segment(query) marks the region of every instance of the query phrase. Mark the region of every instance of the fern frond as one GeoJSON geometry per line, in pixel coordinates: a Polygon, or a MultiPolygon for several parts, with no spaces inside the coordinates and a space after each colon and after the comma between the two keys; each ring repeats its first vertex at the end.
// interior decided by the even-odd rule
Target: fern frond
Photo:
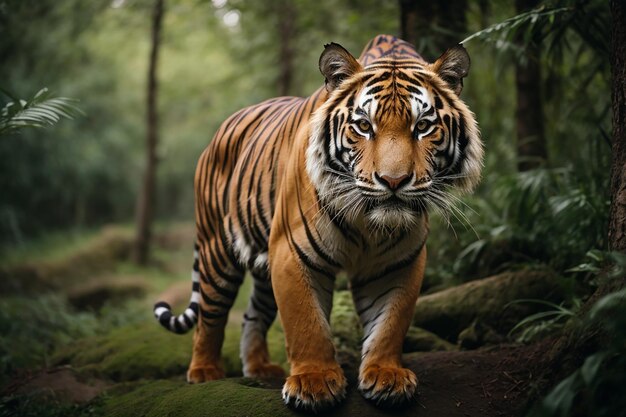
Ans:
{"type": "Polygon", "coordinates": [[[62,118],[71,119],[84,113],[75,105],[79,100],[63,97],[58,97],[50,98],[49,93],[47,88],[42,88],[31,100],[26,100],[18,99],[3,90],[0,90],[11,99],[0,112],[0,136],[26,127],[47,127],[52,126],[59,122],[62,118]]]}
{"type": "Polygon", "coordinates": [[[528,28],[532,29],[537,27],[541,24],[548,23],[553,23],[556,17],[564,13],[569,13],[573,11],[572,7],[549,8],[541,7],[536,9],[517,15],[498,23],[492,25],[469,36],[461,42],[463,44],[473,39],[478,38],[484,40],[494,41],[494,38],[502,42],[510,41],[513,37],[513,35],[523,28],[528,28]]]}

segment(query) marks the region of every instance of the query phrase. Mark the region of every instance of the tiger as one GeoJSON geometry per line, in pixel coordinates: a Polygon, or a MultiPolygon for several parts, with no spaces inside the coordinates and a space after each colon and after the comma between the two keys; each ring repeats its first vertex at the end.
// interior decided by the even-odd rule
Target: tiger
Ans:
{"type": "Polygon", "coordinates": [[[418,384],[417,376],[401,364],[402,343],[411,321],[424,275],[430,210],[450,210],[451,191],[469,192],[480,182],[484,148],[475,116],[459,97],[470,66],[470,57],[461,44],[449,48],[433,63],[426,62],[409,43],[390,35],[378,35],[367,44],[358,60],[337,42],[325,45],[318,64],[325,84],[308,97],[278,97],[241,110],[226,119],[199,158],[194,182],[196,234],[190,306],[177,317],[165,301],[155,304],[154,315],[165,328],[176,333],[188,332],[197,322],[187,380],[193,384],[225,377],[220,356],[228,314],[247,270],[253,278],[253,288],[243,319],[240,349],[244,377],[285,378],[281,396],[288,406],[315,413],[335,406],[346,397],[347,380],[336,356],[329,325],[335,278],[340,272],[346,275],[363,331],[361,363],[358,369],[358,390],[368,400],[382,407],[400,406],[415,400],[418,384]],[[291,374],[271,362],[265,337],[279,311],[291,374]]]}

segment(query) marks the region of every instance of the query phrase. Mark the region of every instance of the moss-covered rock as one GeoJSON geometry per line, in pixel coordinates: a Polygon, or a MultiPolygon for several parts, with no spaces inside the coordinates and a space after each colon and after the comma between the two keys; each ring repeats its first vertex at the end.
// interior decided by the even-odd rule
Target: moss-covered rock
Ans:
{"type": "Polygon", "coordinates": [[[146,294],[148,289],[148,285],[144,277],[137,275],[124,275],[122,276],[112,275],[110,276],[103,276],[95,280],[76,285],[67,290],[67,298],[69,303],[74,307],[80,310],[98,310],[107,303],[111,305],[116,305],[125,300],[132,298],[138,298],[146,294]]]}
{"type": "Polygon", "coordinates": [[[408,331],[403,343],[403,353],[418,352],[441,351],[450,351],[457,350],[456,346],[441,338],[435,334],[426,330],[417,327],[411,326],[408,331]]]}
{"type": "Polygon", "coordinates": [[[133,234],[131,229],[111,226],[103,228],[101,232],[86,241],[77,247],[73,247],[69,253],[63,252],[53,257],[45,257],[44,254],[38,258],[15,265],[0,266],[0,290],[4,293],[15,292],[49,290],[59,290],[68,285],[82,282],[100,272],[110,270],[115,266],[116,262],[127,258],[132,244],[133,234]]]}
{"type": "Polygon", "coordinates": [[[537,311],[538,305],[525,303],[510,304],[515,300],[526,299],[537,299],[559,301],[563,299],[564,291],[553,272],[545,270],[511,272],[471,282],[421,297],[417,303],[412,324],[430,331],[452,342],[456,342],[460,332],[469,327],[473,322],[477,321],[500,333],[506,334],[511,328],[523,318],[537,311]]]}
{"type": "Polygon", "coordinates": [[[61,364],[69,364],[80,370],[107,377],[116,381],[132,380],[144,378],[160,378],[184,375],[191,356],[191,334],[180,336],[176,336],[158,327],[157,323],[143,322],[138,324],[118,328],[105,335],[92,337],[80,340],[56,352],[53,358],[54,363],[61,364]]]}
{"type": "Polygon", "coordinates": [[[279,387],[270,388],[260,383],[256,383],[252,380],[242,378],[240,379],[226,379],[193,385],[172,381],[157,381],[146,384],[128,393],[118,396],[111,396],[105,400],[102,411],[104,415],[112,417],[143,416],[176,416],[180,417],[189,416],[234,416],[275,416],[292,415],[282,402],[279,387]]]}

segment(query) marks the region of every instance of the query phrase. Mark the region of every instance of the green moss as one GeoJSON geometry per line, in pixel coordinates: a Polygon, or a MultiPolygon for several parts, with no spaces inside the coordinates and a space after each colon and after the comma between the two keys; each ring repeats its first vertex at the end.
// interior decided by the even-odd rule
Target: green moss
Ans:
{"type": "Polygon", "coordinates": [[[279,388],[264,388],[257,386],[250,386],[250,380],[244,379],[225,379],[196,385],[191,385],[179,382],[167,381],[158,381],[144,385],[133,391],[118,397],[110,397],[105,399],[103,407],[104,414],[111,417],[142,416],[198,416],[202,415],[211,416],[280,416],[296,414],[284,406],[282,402],[279,388]]]}
{"type": "Polygon", "coordinates": [[[127,326],[116,329],[105,335],[87,338],[76,342],[57,352],[52,360],[57,363],[68,363],[79,370],[92,372],[118,381],[131,380],[143,378],[158,378],[184,375],[191,357],[191,335],[176,336],[159,327],[156,322],[143,322],[135,325],[127,326]]]}
{"type": "MultiPolygon", "coordinates": [[[[116,381],[130,381],[145,378],[157,378],[184,377],[191,358],[192,344],[192,332],[181,336],[175,335],[163,329],[154,321],[150,320],[118,328],[104,335],[81,339],[57,351],[53,357],[53,364],[70,364],[81,371],[101,375],[116,381]]],[[[240,326],[236,324],[229,324],[226,329],[223,350],[223,363],[228,376],[240,376],[242,367],[239,355],[240,326]]],[[[272,360],[288,369],[284,346],[284,338],[280,326],[274,325],[268,335],[268,343],[272,360]]]]}
{"type": "Polygon", "coordinates": [[[10,396],[0,398],[0,416],[40,417],[94,417],[103,415],[101,409],[101,402],[98,400],[85,404],[72,404],[58,400],[45,393],[34,393],[26,395],[10,396]]]}
{"type": "Polygon", "coordinates": [[[335,347],[338,353],[339,361],[343,364],[348,364],[353,366],[358,363],[360,356],[360,346],[362,335],[362,329],[349,291],[338,291],[334,294],[333,307],[331,314],[331,326],[335,347]]]}

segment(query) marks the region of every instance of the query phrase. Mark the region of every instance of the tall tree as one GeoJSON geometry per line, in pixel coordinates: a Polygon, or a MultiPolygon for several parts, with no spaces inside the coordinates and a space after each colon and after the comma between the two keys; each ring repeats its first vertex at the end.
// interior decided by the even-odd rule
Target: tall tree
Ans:
{"type": "Polygon", "coordinates": [[[274,4],[278,20],[278,24],[279,58],[279,71],[277,83],[279,95],[286,96],[291,93],[294,69],[294,47],[293,42],[295,34],[296,18],[296,9],[294,3],[289,0],[280,0],[274,4]]]}
{"type": "Polygon", "coordinates": [[[612,144],[611,192],[611,201],[608,236],[610,249],[615,251],[626,252],[626,4],[621,0],[611,0],[610,4],[613,22],[612,24],[611,61],[612,85],[613,139],[612,144]]]}
{"type": "Polygon", "coordinates": [[[156,187],[157,150],[158,138],[158,122],[157,99],[158,90],[157,71],[158,58],[161,36],[161,31],[164,8],[164,0],[155,0],[153,7],[151,38],[151,47],[149,59],[147,91],[146,142],[146,163],[142,187],[138,199],[136,207],[136,214],[137,232],[134,247],[133,259],[140,264],[146,264],[148,257],[156,187]]]}
{"type": "Polygon", "coordinates": [[[467,0],[450,0],[443,2],[424,0],[399,0],[400,8],[400,37],[416,46],[419,52],[423,54],[426,59],[432,60],[436,58],[448,48],[460,42],[463,38],[467,29],[466,11],[467,7],[467,0]]]}
{"type": "MultiPolygon", "coordinates": [[[[525,171],[539,167],[545,164],[547,157],[546,139],[544,134],[543,107],[541,88],[542,77],[540,57],[541,53],[539,36],[535,35],[528,42],[518,39],[519,46],[523,44],[525,48],[524,56],[515,63],[515,81],[517,94],[516,123],[518,170],[525,171]]],[[[518,14],[529,11],[538,5],[539,0],[515,0],[515,6],[518,14]]]]}

